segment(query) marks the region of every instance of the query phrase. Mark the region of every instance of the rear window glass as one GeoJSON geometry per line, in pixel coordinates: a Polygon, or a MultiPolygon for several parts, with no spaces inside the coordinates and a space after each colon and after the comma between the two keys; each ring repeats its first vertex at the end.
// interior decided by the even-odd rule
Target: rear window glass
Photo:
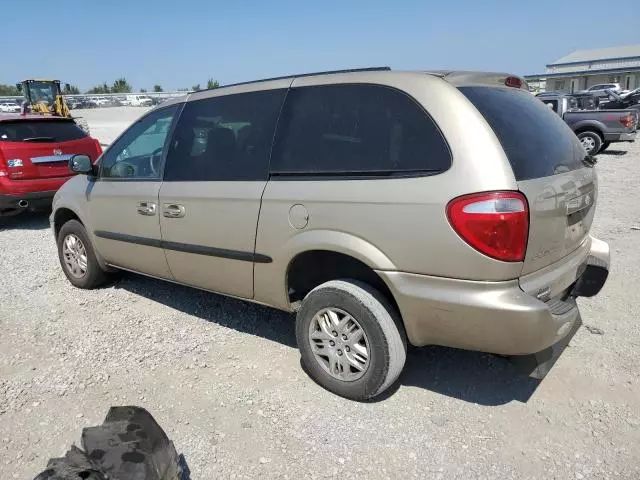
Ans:
{"type": "Polygon", "coordinates": [[[459,87],[460,91],[469,99],[489,123],[501,143],[511,165],[517,181],[551,176],[581,168],[585,152],[574,133],[556,113],[547,105],[524,90],[489,87],[459,87]]]}
{"type": "Polygon", "coordinates": [[[26,142],[61,142],[81,139],[87,136],[83,130],[72,121],[50,120],[39,120],[29,121],[22,120],[16,121],[0,122],[0,141],[26,142]]]}

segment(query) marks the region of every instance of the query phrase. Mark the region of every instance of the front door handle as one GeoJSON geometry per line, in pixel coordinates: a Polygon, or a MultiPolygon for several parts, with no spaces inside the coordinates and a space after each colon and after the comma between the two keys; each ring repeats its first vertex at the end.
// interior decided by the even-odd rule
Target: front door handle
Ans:
{"type": "Polygon", "coordinates": [[[181,218],[185,216],[185,208],[183,205],[175,204],[164,204],[163,209],[163,216],[170,218],[181,218]]]}
{"type": "Polygon", "coordinates": [[[155,203],[151,202],[146,202],[142,201],[144,202],[139,202],[137,206],[137,212],[142,215],[149,216],[154,216],[156,213],[157,206],[155,203]]]}

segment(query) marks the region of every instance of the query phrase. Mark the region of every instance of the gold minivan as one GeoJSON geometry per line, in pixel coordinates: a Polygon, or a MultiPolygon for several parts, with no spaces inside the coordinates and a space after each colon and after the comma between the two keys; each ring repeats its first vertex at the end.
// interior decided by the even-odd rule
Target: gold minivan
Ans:
{"type": "Polygon", "coordinates": [[[67,182],[55,196],[51,222],[63,271],[75,287],[96,288],[114,271],[125,270],[247,300],[296,313],[296,337],[306,370],[320,385],[344,397],[361,400],[377,396],[395,382],[404,367],[407,345],[439,345],[511,355],[532,355],[542,367],[557,357],[581,323],[576,297],[596,295],[606,281],[609,268],[609,245],[590,236],[598,190],[594,162],[565,123],[529,92],[525,80],[508,74],[469,72],[405,72],[374,68],[276,78],[201,91],[164,103],[135,122],[107,149],[95,165],[79,154],[70,160],[71,170],[82,174],[67,182]]]}

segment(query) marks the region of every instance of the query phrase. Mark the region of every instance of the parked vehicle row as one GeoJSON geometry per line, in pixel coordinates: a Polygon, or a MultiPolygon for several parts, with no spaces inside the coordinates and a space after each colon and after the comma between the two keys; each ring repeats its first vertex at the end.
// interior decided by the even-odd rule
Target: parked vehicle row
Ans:
{"type": "Polygon", "coordinates": [[[589,100],[588,96],[571,94],[551,93],[537,94],[537,98],[547,105],[562,118],[577,135],[588,154],[594,155],[607,149],[611,143],[622,142],[634,142],[636,137],[640,110],[636,109],[615,109],[610,106],[602,106],[601,109],[581,108],[585,106],[585,100],[589,100]]]}
{"type": "Polygon", "coordinates": [[[496,73],[442,72],[395,72],[388,69],[367,69],[272,79],[194,93],[183,99],[174,99],[142,116],[113,143],[96,164],[92,156],[74,155],[69,166],[77,174],[55,194],[50,220],[64,274],[76,288],[96,288],[114,272],[123,269],[296,312],[296,338],[306,370],[317,382],[336,394],[359,400],[378,396],[395,382],[404,367],[407,342],[417,346],[432,344],[511,355],[533,355],[542,377],[581,324],[576,297],[596,295],[606,281],[609,267],[609,245],[590,236],[598,193],[595,165],[567,124],[529,93],[522,78],[496,73]]]}
{"type": "Polygon", "coordinates": [[[72,109],[85,108],[101,108],[115,106],[142,106],[149,107],[162,103],[165,99],[155,96],[151,96],[143,94],[127,94],[116,96],[75,96],[66,98],[67,105],[72,109]]]}
{"type": "Polygon", "coordinates": [[[0,100],[0,112],[3,113],[19,113],[21,110],[20,104],[15,100],[0,100]]]}

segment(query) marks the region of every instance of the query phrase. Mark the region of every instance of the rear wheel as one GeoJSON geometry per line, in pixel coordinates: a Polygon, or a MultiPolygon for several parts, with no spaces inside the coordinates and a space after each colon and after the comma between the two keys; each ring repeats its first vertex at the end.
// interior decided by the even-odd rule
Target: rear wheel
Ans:
{"type": "Polygon", "coordinates": [[[304,366],[311,377],[319,384],[333,393],[353,400],[366,400],[379,395],[395,382],[402,371],[406,358],[406,342],[402,326],[395,310],[381,294],[366,284],[350,280],[338,280],[327,282],[314,289],[306,296],[298,313],[296,324],[296,335],[304,366]]]}
{"type": "Polygon", "coordinates": [[[98,262],[85,228],[81,223],[76,220],[70,220],[61,227],[57,240],[59,257],[62,268],[67,278],[74,286],[84,289],[92,289],[99,286],[105,282],[107,278],[107,274],[101,267],[98,262]]]}
{"type": "Polygon", "coordinates": [[[588,155],[593,155],[597,154],[600,150],[603,142],[601,138],[597,133],[590,131],[586,131],[578,134],[578,138],[579,138],[582,145],[586,151],[588,155]]]}
{"type": "Polygon", "coordinates": [[[608,141],[604,141],[606,142],[603,142],[601,147],[600,150],[600,151],[604,151],[605,150],[609,147],[611,142],[608,141]]]}

